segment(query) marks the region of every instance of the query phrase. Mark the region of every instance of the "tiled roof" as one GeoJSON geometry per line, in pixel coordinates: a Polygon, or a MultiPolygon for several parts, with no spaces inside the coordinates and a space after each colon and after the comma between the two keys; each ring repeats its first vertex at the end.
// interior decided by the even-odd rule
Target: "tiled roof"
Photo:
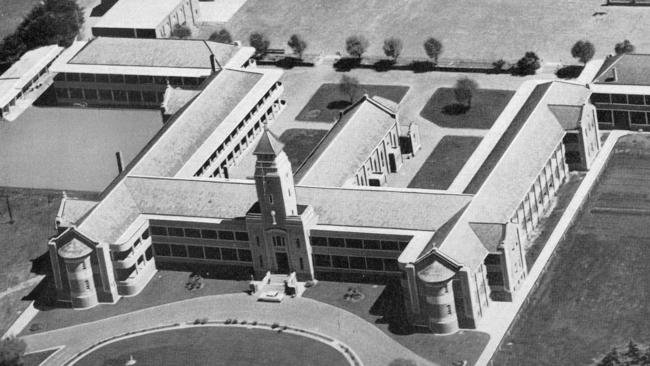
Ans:
{"type": "Polygon", "coordinates": [[[339,119],[295,173],[294,179],[301,184],[306,185],[331,186],[339,187],[344,185],[362,165],[396,121],[394,112],[366,95],[344,111],[339,119]]]}
{"type": "Polygon", "coordinates": [[[607,58],[593,82],[599,84],[624,85],[629,85],[650,86],[650,54],[625,54],[617,56],[611,56],[607,58]]]}
{"type": "Polygon", "coordinates": [[[162,67],[211,69],[210,55],[214,54],[218,64],[217,69],[221,68],[219,65],[224,66],[242,47],[209,41],[197,40],[164,39],[123,38],[99,37],[87,42],[85,46],[68,61],[69,64],[103,65],[116,66],[162,67]]]}
{"type": "Polygon", "coordinates": [[[255,155],[273,155],[277,156],[283,149],[284,145],[277,136],[270,131],[265,124],[264,132],[259,141],[253,153],[255,155]]]}
{"type": "MultiPolygon", "coordinates": [[[[175,8],[181,4],[184,0],[119,0],[101,17],[93,27],[102,28],[128,28],[149,29],[154,28],[161,24],[170,14],[175,8]]],[[[190,17],[193,15],[189,14],[186,16],[190,17]]]]}
{"type": "Polygon", "coordinates": [[[144,156],[135,163],[131,174],[154,176],[173,176],[189,159],[220,124],[251,91],[262,77],[262,73],[224,69],[217,74],[185,110],[170,120],[144,151],[144,156]]]}
{"type": "Polygon", "coordinates": [[[161,107],[163,108],[165,115],[173,115],[184,107],[191,100],[197,96],[201,90],[185,89],[179,87],[175,87],[168,85],[165,91],[164,98],[161,107]]]}

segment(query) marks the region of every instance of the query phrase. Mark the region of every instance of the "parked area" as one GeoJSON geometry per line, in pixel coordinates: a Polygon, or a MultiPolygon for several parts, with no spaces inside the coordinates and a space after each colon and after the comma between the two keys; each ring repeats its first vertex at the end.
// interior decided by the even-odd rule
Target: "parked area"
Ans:
{"type": "Polygon", "coordinates": [[[615,147],[610,160],[588,203],[564,241],[559,244],[537,289],[531,295],[529,303],[522,308],[520,317],[513,325],[510,335],[503,340],[502,347],[493,359],[495,365],[549,365],[567,364],[576,365],[591,364],[593,359],[600,359],[615,345],[627,344],[631,340],[642,342],[650,338],[647,322],[650,317],[650,310],[647,306],[648,292],[644,280],[650,277],[650,268],[646,261],[650,230],[647,224],[650,211],[650,137],[643,135],[631,135],[621,138],[615,147]]]}

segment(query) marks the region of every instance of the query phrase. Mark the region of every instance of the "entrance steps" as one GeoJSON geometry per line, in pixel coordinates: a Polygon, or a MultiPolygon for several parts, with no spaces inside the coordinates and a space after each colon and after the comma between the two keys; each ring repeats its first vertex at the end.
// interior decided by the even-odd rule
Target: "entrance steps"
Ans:
{"type": "Polygon", "coordinates": [[[298,282],[294,273],[288,275],[282,274],[272,274],[268,271],[266,275],[261,281],[251,281],[251,289],[255,289],[254,293],[258,296],[258,300],[280,302],[285,296],[300,297],[304,291],[305,287],[303,282],[298,282]]]}

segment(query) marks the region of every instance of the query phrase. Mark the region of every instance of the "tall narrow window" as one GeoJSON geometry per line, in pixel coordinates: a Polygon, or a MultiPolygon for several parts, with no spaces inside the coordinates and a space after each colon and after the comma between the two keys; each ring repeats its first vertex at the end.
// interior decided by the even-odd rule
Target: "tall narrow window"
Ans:
{"type": "Polygon", "coordinates": [[[273,204],[273,195],[268,195],[268,197],[269,203],[273,204]]]}
{"type": "Polygon", "coordinates": [[[300,240],[298,237],[296,240],[296,247],[299,248],[300,248],[300,240]]]}
{"type": "Polygon", "coordinates": [[[263,257],[260,255],[259,258],[260,262],[260,266],[263,267],[264,267],[263,257]]]}
{"type": "Polygon", "coordinates": [[[299,263],[301,271],[302,270],[304,270],[303,259],[304,258],[299,258],[299,263]]]}
{"type": "Polygon", "coordinates": [[[85,284],[85,288],[86,290],[90,290],[90,284],[88,280],[85,280],[84,283],[85,284]]]}

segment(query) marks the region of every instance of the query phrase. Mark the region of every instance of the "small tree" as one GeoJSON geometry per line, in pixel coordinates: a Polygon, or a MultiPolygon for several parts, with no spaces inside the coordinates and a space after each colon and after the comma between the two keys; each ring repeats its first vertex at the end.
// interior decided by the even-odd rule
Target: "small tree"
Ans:
{"type": "Polygon", "coordinates": [[[254,47],[256,51],[256,56],[262,56],[266,54],[270,45],[270,41],[268,39],[263,33],[259,32],[255,32],[250,35],[249,40],[250,46],[254,47]]]}
{"type": "Polygon", "coordinates": [[[23,357],[26,347],[25,342],[21,339],[13,337],[3,339],[0,343],[0,365],[5,366],[19,366],[23,364],[23,357]]]}
{"type": "Polygon", "coordinates": [[[573,46],[571,50],[572,57],[577,58],[581,63],[585,64],[592,59],[595,53],[595,48],[593,44],[588,41],[583,41],[581,40],[576,42],[573,46]]]}
{"type": "Polygon", "coordinates": [[[287,45],[291,48],[294,53],[294,54],[299,55],[298,56],[301,60],[303,56],[303,54],[308,45],[306,41],[299,35],[297,34],[293,34],[288,41],[287,45]]]}
{"type": "Polygon", "coordinates": [[[403,44],[401,39],[394,37],[384,40],[383,50],[386,56],[392,58],[393,62],[397,60],[401,53],[403,48],[403,44]]]}
{"type": "Polygon", "coordinates": [[[192,32],[191,29],[184,25],[176,24],[178,25],[175,25],[170,35],[174,38],[184,39],[192,36],[192,32]]]}
{"type": "Polygon", "coordinates": [[[354,35],[356,36],[351,36],[346,39],[346,51],[352,56],[357,58],[361,58],[366,51],[369,45],[368,40],[364,37],[360,35],[354,35]]]}
{"type": "Polygon", "coordinates": [[[641,351],[639,347],[635,342],[631,341],[628,344],[628,348],[625,354],[626,357],[635,364],[638,364],[641,360],[642,355],[641,351]]]}
{"type": "Polygon", "coordinates": [[[434,38],[430,36],[424,43],[424,48],[426,53],[429,58],[433,59],[434,63],[438,64],[438,59],[443,50],[443,46],[441,42],[434,38]]]}
{"type": "Polygon", "coordinates": [[[224,28],[214,32],[210,35],[209,40],[221,43],[232,44],[233,40],[231,34],[224,28]]]}
{"type": "Polygon", "coordinates": [[[358,79],[347,75],[343,75],[340,81],[339,88],[341,92],[349,97],[350,103],[353,103],[356,96],[360,88],[360,85],[358,79]]]}
{"type": "Polygon", "coordinates": [[[531,75],[535,74],[536,70],[541,67],[541,63],[539,57],[533,52],[525,52],[524,58],[523,56],[517,63],[516,72],[521,75],[531,75]]]}
{"type": "Polygon", "coordinates": [[[468,108],[470,108],[473,94],[479,87],[476,81],[473,80],[466,77],[458,79],[454,88],[454,94],[456,99],[459,103],[464,105],[468,108]]]}
{"type": "Polygon", "coordinates": [[[635,47],[629,40],[625,39],[624,41],[616,44],[615,47],[615,53],[618,55],[629,53],[634,53],[635,49],[635,47]]]}

